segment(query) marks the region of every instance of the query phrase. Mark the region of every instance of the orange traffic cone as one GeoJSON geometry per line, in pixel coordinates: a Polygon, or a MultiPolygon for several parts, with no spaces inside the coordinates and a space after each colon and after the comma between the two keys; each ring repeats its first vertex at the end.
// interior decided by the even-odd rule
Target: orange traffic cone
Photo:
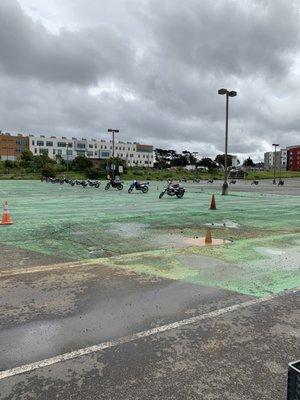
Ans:
{"type": "Polygon", "coordinates": [[[212,240],[211,229],[209,228],[207,228],[206,233],[205,240],[205,244],[212,244],[212,240]]]}
{"type": "Polygon", "coordinates": [[[210,208],[211,210],[215,210],[217,209],[216,204],[215,195],[213,194],[212,196],[210,208]]]}
{"type": "Polygon", "coordinates": [[[8,206],[8,202],[6,201],[3,206],[3,212],[1,225],[9,225],[13,224],[9,210],[8,206]]]}

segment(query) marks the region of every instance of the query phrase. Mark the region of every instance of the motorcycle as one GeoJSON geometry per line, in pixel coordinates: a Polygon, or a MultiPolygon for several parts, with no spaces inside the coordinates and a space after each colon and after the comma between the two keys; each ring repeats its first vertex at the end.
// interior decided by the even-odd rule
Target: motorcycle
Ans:
{"type": "Polygon", "coordinates": [[[111,181],[107,182],[107,183],[105,187],[105,190],[108,190],[110,187],[115,188],[118,190],[123,190],[123,185],[121,181],[111,181]]]}
{"type": "Polygon", "coordinates": [[[99,181],[95,181],[89,180],[87,181],[89,186],[92,187],[98,188],[100,187],[100,183],[99,181]]]}
{"type": "Polygon", "coordinates": [[[168,184],[164,191],[160,193],[159,198],[161,199],[166,194],[170,196],[176,196],[177,198],[181,198],[184,196],[185,190],[183,187],[178,184],[168,184]]]}
{"type": "Polygon", "coordinates": [[[141,183],[135,180],[131,183],[131,184],[128,190],[128,193],[131,193],[135,187],[136,190],[140,190],[143,193],[147,193],[149,189],[149,182],[141,183]]]}

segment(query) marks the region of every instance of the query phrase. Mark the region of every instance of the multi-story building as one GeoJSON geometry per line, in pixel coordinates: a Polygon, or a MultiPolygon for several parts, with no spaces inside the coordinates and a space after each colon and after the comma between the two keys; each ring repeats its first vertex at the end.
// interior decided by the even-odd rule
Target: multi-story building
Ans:
{"type": "Polygon", "coordinates": [[[268,152],[264,153],[264,169],[267,170],[274,169],[274,163],[275,165],[275,169],[278,170],[286,170],[287,168],[287,149],[282,149],[278,151],[277,151],[275,156],[275,152],[268,152]]]}
{"type": "Polygon", "coordinates": [[[288,169],[294,171],[300,171],[300,145],[294,145],[296,146],[291,146],[287,147],[287,159],[288,169]]]}
{"type": "Polygon", "coordinates": [[[44,154],[48,155],[52,159],[57,159],[60,157],[66,160],[70,161],[74,159],[76,155],[74,149],[74,138],[71,140],[64,137],[57,138],[56,136],[47,137],[43,135],[37,136],[29,135],[29,147],[34,156],[44,154]]]}
{"type": "Polygon", "coordinates": [[[2,161],[5,160],[16,161],[24,150],[29,149],[29,142],[28,137],[21,134],[16,135],[12,135],[8,133],[1,133],[0,136],[0,158],[2,161]]]}
{"type": "MultiPolygon", "coordinates": [[[[48,138],[44,136],[37,136],[29,135],[29,145],[30,149],[34,155],[46,154],[52,159],[57,159],[60,157],[68,161],[72,160],[77,156],[85,156],[92,159],[107,159],[113,156],[113,146],[112,141],[85,138],[79,139],[75,138],[69,139],[65,137],[58,137],[52,136],[48,138]]],[[[115,142],[114,151],[114,156],[125,160],[128,166],[146,166],[153,167],[153,146],[140,144],[139,143],[123,142],[115,142]]]]}

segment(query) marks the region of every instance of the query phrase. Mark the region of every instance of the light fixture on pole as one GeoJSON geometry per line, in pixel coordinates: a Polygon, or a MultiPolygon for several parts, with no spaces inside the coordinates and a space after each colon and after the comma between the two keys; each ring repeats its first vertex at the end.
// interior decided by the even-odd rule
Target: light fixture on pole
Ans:
{"type": "Polygon", "coordinates": [[[114,163],[115,159],[115,133],[117,133],[120,131],[116,129],[108,129],[108,132],[111,133],[112,133],[112,157],[113,161],[112,170],[112,181],[114,181],[115,173],[115,169],[114,171],[115,165],[114,163]]]}
{"type": "Polygon", "coordinates": [[[277,146],[278,148],[279,144],[275,143],[271,145],[274,146],[275,149],[274,154],[274,158],[273,162],[274,166],[274,173],[273,184],[276,184],[276,154],[277,146]]]}
{"type": "Polygon", "coordinates": [[[228,193],[228,181],[227,183],[228,175],[228,167],[227,169],[228,161],[228,121],[229,101],[229,97],[233,97],[237,96],[237,92],[235,91],[228,91],[227,89],[223,88],[218,90],[218,94],[221,95],[226,95],[226,108],[225,129],[225,152],[224,173],[224,182],[222,188],[222,195],[227,195],[228,193]]]}

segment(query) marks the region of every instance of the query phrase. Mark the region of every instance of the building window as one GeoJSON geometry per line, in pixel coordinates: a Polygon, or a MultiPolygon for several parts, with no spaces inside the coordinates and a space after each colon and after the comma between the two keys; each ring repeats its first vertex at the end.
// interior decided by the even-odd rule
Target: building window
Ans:
{"type": "Polygon", "coordinates": [[[53,142],[49,141],[46,141],[46,146],[53,147],[53,142]]]}
{"type": "Polygon", "coordinates": [[[48,149],[40,148],[39,151],[40,154],[43,154],[48,155],[48,149]]]}
{"type": "Polygon", "coordinates": [[[35,141],[33,139],[32,141],[32,145],[34,146],[35,145],[35,141]]]}
{"type": "Polygon", "coordinates": [[[62,155],[62,150],[60,149],[57,150],[57,155],[61,155],[60,156],[62,155]]]}
{"type": "Polygon", "coordinates": [[[85,149],[86,147],[87,146],[83,143],[77,143],[77,148],[80,149],[85,149]]]}
{"type": "Polygon", "coordinates": [[[44,141],[37,141],[37,146],[44,146],[44,141]]]}
{"type": "Polygon", "coordinates": [[[89,144],[89,148],[93,148],[93,145],[91,144],[89,144]]]}
{"type": "Polygon", "coordinates": [[[34,148],[34,153],[37,154],[37,148],[34,148]]]}
{"type": "Polygon", "coordinates": [[[59,147],[66,147],[66,143],[64,142],[58,142],[57,145],[59,147]]]}

